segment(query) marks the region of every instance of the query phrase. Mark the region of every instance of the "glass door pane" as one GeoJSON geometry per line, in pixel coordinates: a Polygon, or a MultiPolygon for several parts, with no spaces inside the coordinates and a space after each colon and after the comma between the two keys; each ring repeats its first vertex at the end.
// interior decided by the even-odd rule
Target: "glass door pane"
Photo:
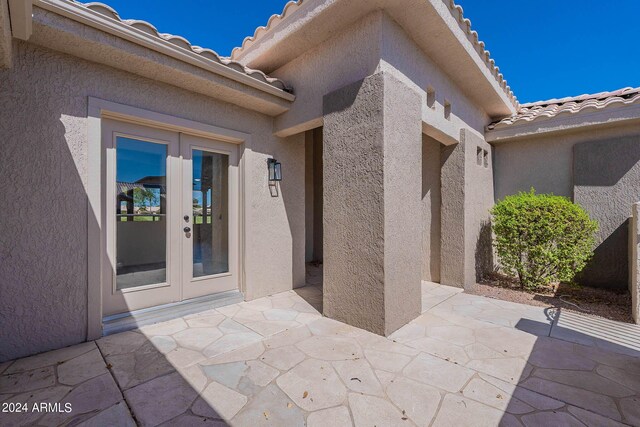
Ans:
{"type": "Polygon", "coordinates": [[[193,171],[192,182],[193,192],[192,196],[193,238],[193,274],[194,278],[229,272],[229,241],[228,192],[229,184],[228,179],[229,159],[228,155],[194,149],[192,153],[193,171]]]}
{"type": "Polygon", "coordinates": [[[167,204],[167,145],[124,137],[116,137],[116,289],[120,290],[153,284],[163,283],[167,282],[167,226],[166,222],[167,204]]]}

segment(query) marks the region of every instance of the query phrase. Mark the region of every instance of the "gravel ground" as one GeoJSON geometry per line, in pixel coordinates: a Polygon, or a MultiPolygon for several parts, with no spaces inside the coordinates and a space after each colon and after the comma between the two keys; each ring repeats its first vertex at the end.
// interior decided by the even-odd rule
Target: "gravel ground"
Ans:
{"type": "Polygon", "coordinates": [[[631,312],[631,296],[627,290],[618,291],[564,284],[556,285],[549,289],[540,290],[533,292],[525,291],[517,287],[517,281],[498,275],[492,275],[464,292],[472,294],[508,301],[537,306],[562,308],[562,309],[628,323],[633,323],[631,312]]]}

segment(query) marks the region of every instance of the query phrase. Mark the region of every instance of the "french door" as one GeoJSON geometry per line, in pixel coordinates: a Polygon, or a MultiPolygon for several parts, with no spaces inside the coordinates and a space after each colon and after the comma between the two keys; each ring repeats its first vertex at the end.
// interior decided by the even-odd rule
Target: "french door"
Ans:
{"type": "Polygon", "coordinates": [[[103,221],[106,233],[106,254],[103,290],[103,313],[107,315],[125,312],[217,293],[238,288],[238,151],[236,145],[210,139],[128,123],[103,119],[103,162],[106,166],[103,177],[105,185],[103,221]]]}

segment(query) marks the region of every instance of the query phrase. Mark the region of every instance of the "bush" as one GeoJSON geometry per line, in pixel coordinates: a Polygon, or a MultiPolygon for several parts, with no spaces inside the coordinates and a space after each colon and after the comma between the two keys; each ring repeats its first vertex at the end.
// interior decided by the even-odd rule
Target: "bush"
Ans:
{"type": "Polygon", "coordinates": [[[563,197],[545,194],[535,194],[535,189],[507,197],[494,206],[492,210],[495,244],[502,267],[507,274],[515,275],[519,278],[521,286],[530,290],[556,282],[571,282],[577,273],[581,271],[593,254],[595,232],[599,229],[597,222],[590,219],[586,211],[580,206],[563,197]]]}

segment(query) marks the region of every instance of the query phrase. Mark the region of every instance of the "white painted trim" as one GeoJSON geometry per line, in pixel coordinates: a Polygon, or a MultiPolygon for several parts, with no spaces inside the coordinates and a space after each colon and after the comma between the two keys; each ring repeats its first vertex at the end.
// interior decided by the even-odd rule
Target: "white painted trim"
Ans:
{"type": "MultiPolygon", "coordinates": [[[[295,96],[267,83],[256,79],[244,73],[237,71],[217,62],[206,58],[198,54],[175,45],[168,41],[162,40],[134,27],[125,24],[82,6],[63,0],[34,0],[36,6],[49,11],[89,26],[182,61],[259,90],[289,101],[295,100],[295,96]]],[[[19,3],[25,0],[12,0],[19,3]]]]}
{"type": "Polygon", "coordinates": [[[562,133],[580,131],[597,127],[620,126],[627,124],[630,122],[640,120],[640,104],[634,105],[626,105],[592,111],[570,114],[564,114],[551,118],[534,120],[530,122],[524,122],[520,124],[509,125],[491,130],[486,132],[486,141],[495,143],[530,137],[552,133],[562,133]]]}
{"type": "Polygon", "coordinates": [[[96,108],[100,113],[100,117],[112,119],[125,122],[153,127],[158,129],[179,132],[191,135],[217,139],[226,142],[238,144],[244,143],[250,139],[250,135],[246,133],[238,131],[206,124],[165,114],[91,97],[89,97],[90,112],[92,107],[96,108]]]}
{"type": "Polygon", "coordinates": [[[87,299],[87,340],[94,340],[102,337],[102,264],[103,254],[102,223],[101,183],[102,151],[102,136],[100,112],[100,106],[89,98],[88,119],[87,175],[87,198],[88,202],[87,213],[87,226],[88,230],[87,243],[87,278],[88,282],[87,299]]]}
{"type": "Polygon", "coordinates": [[[23,40],[28,40],[32,34],[32,0],[9,0],[9,11],[12,33],[13,37],[23,40]]]}
{"type": "Polygon", "coordinates": [[[88,222],[87,259],[88,288],[87,297],[87,340],[93,340],[101,337],[103,332],[103,303],[102,299],[103,271],[103,261],[106,250],[104,243],[102,219],[105,207],[102,203],[103,184],[102,179],[102,169],[106,163],[106,157],[102,148],[102,118],[121,120],[125,122],[144,125],[165,130],[175,131],[196,136],[201,136],[238,144],[240,158],[239,165],[239,222],[238,250],[240,258],[238,262],[240,291],[245,288],[244,256],[246,235],[244,217],[246,197],[244,193],[244,176],[246,172],[246,163],[244,159],[244,149],[251,145],[251,134],[171,116],[96,98],[88,97],[87,127],[88,153],[87,166],[88,170],[87,195],[88,202],[87,215],[88,222]]]}

